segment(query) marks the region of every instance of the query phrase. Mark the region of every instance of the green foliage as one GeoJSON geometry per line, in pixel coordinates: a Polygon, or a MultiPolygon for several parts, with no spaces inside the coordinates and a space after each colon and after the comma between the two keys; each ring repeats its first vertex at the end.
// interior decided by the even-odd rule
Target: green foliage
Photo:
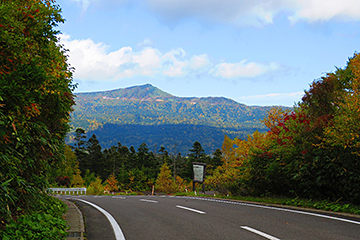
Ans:
{"type": "Polygon", "coordinates": [[[96,179],[95,173],[89,171],[91,170],[87,169],[85,172],[85,174],[83,178],[85,185],[85,186],[89,186],[92,181],[93,183],[96,179]]]}
{"type": "Polygon", "coordinates": [[[90,183],[87,189],[87,194],[94,195],[98,195],[103,194],[105,189],[100,178],[98,176],[94,181],[90,183]]]}
{"type": "Polygon", "coordinates": [[[5,227],[4,231],[0,231],[0,238],[4,240],[21,239],[27,240],[40,239],[63,239],[67,234],[67,228],[66,221],[61,217],[67,209],[67,206],[58,199],[47,196],[43,196],[38,209],[32,211],[26,214],[21,215],[15,220],[11,219],[5,227]]]}
{"type": "Polygon", "coordinates": [[[73,90],[71,70],[67,63],[65,51],[58,43],[56,25],[64,21],[61,16],[59,6],[49,0],[16,0],[12,1],[1,1],[0,10],[0,145],[0,221],[5,222],[15,219],[38,205],[40,197],[47,189],[49,176],[62,158],[64,145],[63,141],[68,130],[71,107],[74,103],[72,91],[73,90]]]}
{"type": "MultiPolygon", "coordinates": [[[[238,190],[238,193],[248,192],[256,196],[262,195],[296,197],[312,199],[324,199],[331,202],[338,199],[356,204],[360,204],[360,166],[358,160],[360,149],[358,129],[360,116],[359,107],[360,100],[358,92],[360,84],[360,54],[355,54],[345,69],[337,69],[335,73],[331,73],[320,79],[314,81],[309,90],[305,92],[301,102],[296,106],[292,112],[275,109],[269,112],[269,116],[263,120],[269,129],[260,142],[254,143],[248,140],[249,145],[247,152],[241,152],[243,143],[230,152],[225,152],[224,159],[233,159],[236,155],[235,166],[240,166],[237,182],[242,183],[237,186],[247,191],[238,190]],[[246,159],[241,159],[246,155],[246,159]]],[[[340,207],[331,207],[332,211],[340,207]]],[[[228,190],[234,186],[227,186],[228,190]]]]}

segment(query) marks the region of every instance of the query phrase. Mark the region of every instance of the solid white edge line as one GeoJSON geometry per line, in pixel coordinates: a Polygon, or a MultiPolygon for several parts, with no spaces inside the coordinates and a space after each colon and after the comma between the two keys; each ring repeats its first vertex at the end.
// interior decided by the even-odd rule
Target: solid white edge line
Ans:
{"type": "MultiPolygon", "coordinates": [[[[350,220],[345,218],[335,217],[327,215],[310,212],[307,212],[299,210],[288,209],[284,207],[284,208],[267,206],[254,204],[241,202],[237,202],[221,200],[216,201],[212,199],[208,199],[204,198],[200,200],[202,200],[219,202],[222,203],[239,205],[251,207],[261,208],[273,210],[288,212],[295,213],[323,218],[345,222],[360,225],[359,221],[350,220]]],[[[182,198],[194,199],[199,200],[199,198],[195,197],[184,197],[182,198]]],[[[336,214],[336,211],[332,213],[336,214]]],[[[311,211],[311,209],[308,210],[311,211]]]]}
{"type": "Polygon", "coordinates": [[[249,231],[259,235],[270,240],[281,240],[278,238],[274,237],[270,235],[260,231],[247,226],[239,226],[242,228],[249,231]]]}
{"type": "Polygon", "coordinates": [[[75,199],[81,201],[87,204],[92,206],[101,212],[106,216],[110,223],[113,229],[115,236],[116,240],[125,240],[125,238],[122,231],[120,227],[116,221],[112,216],[111,214],[110,214],[106,211],[100,207],[96,205],[95,204],[82,199],[75,199]]]}
{"type": "Polygon", "coordinates": [[[182,206],[178,205],[175,206],[178,208],[179,208],[195,212],[201,214],[205,214],[207,213],[199,210],[198,210],[182,206]]]}

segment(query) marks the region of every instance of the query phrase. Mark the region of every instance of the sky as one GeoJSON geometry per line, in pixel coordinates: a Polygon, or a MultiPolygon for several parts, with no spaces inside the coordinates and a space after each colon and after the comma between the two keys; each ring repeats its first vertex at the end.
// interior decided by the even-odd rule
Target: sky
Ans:
{"type": "Polygon", "coordinates": [[[170,94],[181,97],[226,97],[247,105],[270,106],[293,106],[300,101],[304,91],[309,89],[312,82],[339,68],[344,68],[349,58],[359,51],[360,37],[360,0],[354,0],[57,0],[66,21],[57,27],[61,32],[60,41],[68,51],[68,62],[74,69],[74,83],[79,83],[75,92],[89,92],[109,90],[145,84],[149,83],[170,94]]]}

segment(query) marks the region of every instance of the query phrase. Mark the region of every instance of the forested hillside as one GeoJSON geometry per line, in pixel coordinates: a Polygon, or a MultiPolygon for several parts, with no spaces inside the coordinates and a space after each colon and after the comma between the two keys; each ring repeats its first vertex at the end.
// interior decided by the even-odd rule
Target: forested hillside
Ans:
{"type": "Polygon", "coordinates": [[[107,148],[114,146],[119,142],[123,145],[128,147],[132,146],[137,147],[145,142],[151,150],[156,151],[156,149],[162,146],[166,148],[166,150],[173,154],[180,153],[183,155],[187,155],[193,143],[197,141],[201,143],[206,153],[209,154],[220,148],[224,140],[224,136],[226,135],[232,138],[238,137],[242,139],[256,130],[256,128],[242,128],[241,130],[224,128],[219,128],[210,126],[190,124],[176,124],[150,125],[126,124],[128,125],[114,124],[105,124],[100,128],[87,132],[88,137],[94,134],[98,137],[102,147],[107,148]]]}
{"type": "Polygon", "coordinates": [[[88,137],[94,133],[97,135],[102,146],[109,147],[119,142],[123,143],[128,146],[138,146],[144,141],[151,147],[166,145],[171,152],[188,150],[194,141],[201,141],[207,153],[210,153],[221,147],[225,134],[234,137],[242,138],[256,130],[265,131],[265,127],[260,120],[264,118],[270,107],[247,106],[229,99],[218,97],[196,98],[180,98],[164,92],[149,84],[144,85],[110,91],[87,93],[78,93],[76,99],[76,105],[72,114],[72,124],[73,129],[80,127],[88,131],[88,137]]]}

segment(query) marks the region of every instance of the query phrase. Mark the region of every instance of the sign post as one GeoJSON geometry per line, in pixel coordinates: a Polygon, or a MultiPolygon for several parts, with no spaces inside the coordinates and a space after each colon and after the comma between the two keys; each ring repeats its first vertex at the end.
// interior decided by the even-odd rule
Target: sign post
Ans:
{"type": "Polygon", "coordinates": [[[193,182],[193,191],[195,191],[195,183],[197,182],[202,183],[202,188],[204,195],[205,193],[205,187],[204,183],[206,170],[206,165],[205,163],[201,163],[193,162],[193,171],[194,175],[193,182]]]}

